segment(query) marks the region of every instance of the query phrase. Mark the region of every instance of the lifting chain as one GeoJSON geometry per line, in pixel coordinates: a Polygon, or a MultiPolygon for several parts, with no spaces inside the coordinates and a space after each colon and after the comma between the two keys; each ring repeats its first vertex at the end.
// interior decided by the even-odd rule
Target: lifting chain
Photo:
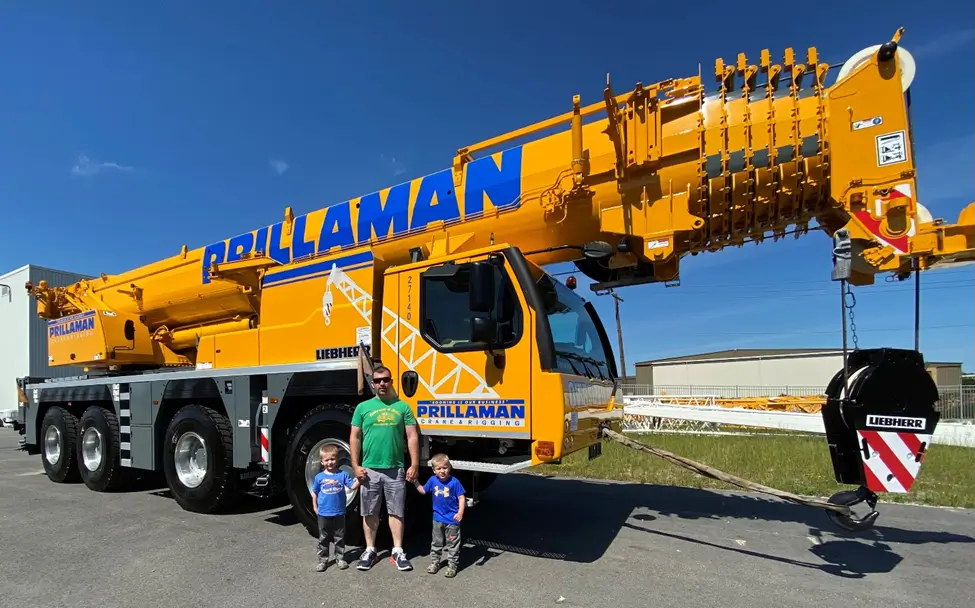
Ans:
{"type": "Polygon", "coordinates": [[[856,303],[855,295],[847,283],[844,298],[844,304],[848,312],[851,334],[852,332],[853,349],[858,351],[858,337],[856,332],[856,328],[854,310],[856,303]]]}

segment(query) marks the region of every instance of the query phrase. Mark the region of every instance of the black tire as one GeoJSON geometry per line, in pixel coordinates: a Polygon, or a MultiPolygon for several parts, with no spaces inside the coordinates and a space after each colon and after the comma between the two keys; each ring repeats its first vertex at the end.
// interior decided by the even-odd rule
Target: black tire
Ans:
{"type": "MultiPolygon", "coordinates": [[[[287,447],[284,466],[285,485],[289,500],[298,519],[314,537],[318,535],[317,513],[313,510],[309,481],[306,474],[306,465],[312,449],[320,442],[328,440],[338,445],[340,452],[339,466],[353,476],[348,450],[353,407],[343,404],[329,404],[315,407],[304,415],[297,424],[287,447]]],[[[345,537],[347,546],[362,546],[364,537],[358,489],[351,497],[351,501],[347,507],[345,537]]]]}
{"type": "Polygon", "coordinates": [[[228,418],[212,408],[201,405],[186,405],[179,410],[169,424],[164,437],[163,464],[164,472],[168,486],[178,504],[185,510],[198,513],[212,513],[221,510],[236,493],[236,475],[233,465],[232,427],[228,418]],[[194,433],[204,442],[207,461],[207,470],[202,480],[194,487],[189,487],[181,482],[177,473],[175,452],[179,439],[187,433],[194,433]]]}
{"type": "Polygon", "coordinates": [[[88,488],[97,492],[108,492],[118,488],[123,476],[120,459],[120,437],[118,420],[114,411],[102,406],[90,406],[84,413],[79,422],[77,453],[78,467],[81,479],[88,488]],[[89,470],[84,460],[85,436],[89,429],[94,429],[100,437],[101,449],[101,461],[94,471],[89,470]]]}
{"type": "Polygon", "coordinates": [[[46,475],[52,481],[59,483],[76,483],[80,478],[77,464],[78,418],[68,410],[59,406],[52,406],[46,412],[42,422],[38,439],[42,461],[46,475]],[[57,461],[52,463],[47,459],[46,437],[51,427],[57,430],[60,452],[57,461]]]}

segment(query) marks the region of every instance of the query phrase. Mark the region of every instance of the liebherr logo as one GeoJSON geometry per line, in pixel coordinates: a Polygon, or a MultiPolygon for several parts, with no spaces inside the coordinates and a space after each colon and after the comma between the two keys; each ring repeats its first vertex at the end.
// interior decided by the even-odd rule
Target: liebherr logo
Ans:
{"type": "Polygon", "coordinates": [[[893,416],[867,415],[866,425],[870,427],[901,430],[923,430],[926,422],[924,418],[903,417],[893,416]]]}
{"type": "MultiPolygon", "coordinates": [[[[346,346],[344,347],[324,348],[316,349],[315,358],[318,361],[338,359],[349,359],[357,357],[359,353],[359,346],[346,346]]],[[[365,347],[367,357],[369,354],[369,348],[365,347]]]]}

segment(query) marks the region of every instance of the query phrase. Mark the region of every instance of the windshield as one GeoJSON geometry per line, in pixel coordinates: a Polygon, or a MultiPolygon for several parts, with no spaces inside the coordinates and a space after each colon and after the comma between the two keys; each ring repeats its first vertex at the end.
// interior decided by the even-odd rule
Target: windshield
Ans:
{"type": "Polygon", "coordinates": [[[583,300],[565,285],[545,273],[537,273],[537,283],[550,326],[554,344],[558,372],[610,380],[610,374],[607,356],[595,324],[586,308],[583,300]]]}

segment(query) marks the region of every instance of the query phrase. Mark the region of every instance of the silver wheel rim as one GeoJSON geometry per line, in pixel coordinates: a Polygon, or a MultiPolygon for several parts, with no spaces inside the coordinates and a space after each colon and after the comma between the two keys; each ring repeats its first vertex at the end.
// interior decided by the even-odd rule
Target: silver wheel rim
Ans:
{"type": "MultiPolygon", "coordinates": [[[[351,464],[350,454],[349,456],[350,449],[347,443],[341,440],[332,438],[326,438],[316,443],[309,452],[306,459],[305,472],[306,484],[310,494],[312,490],[315,476],[323,470],[321,464],[320,449],[326,445],[336,445],[339,449],[339,469],[347,472],[350,476],[354,477],[354,470],[351,464]]],[[[346,487],[345,489],[346,499],[346,506],[350,505],[356,497],[358,490],[352,490],[346,487]]]]}
{"type": "Polygon", "coordinates": [[[82,453],[84,465],[89,471],[94,472],[100,467],[102,460],[103,453],[102,446],[102,437],[99,431],[94,427],[90,427],[85,430],[82,440],[82,453]]]}
{"type": "Polygon", "coordinates": [[[51,465],[55,465],[59,462],[61,454],[61,448],[62,440],[60,430],[53,425],[48,427],[45,435],[44,452],[45,458],[51,465]]]}
{"type": "Polygon", "coordinates": [[[200,485],[206,476],[208,467],[205,441],[197,434],[193,432],[187,432],[180,436],[175,448],[174,460],[177,477],[182,484],[189,488],[194,488],[200,485]]]}

